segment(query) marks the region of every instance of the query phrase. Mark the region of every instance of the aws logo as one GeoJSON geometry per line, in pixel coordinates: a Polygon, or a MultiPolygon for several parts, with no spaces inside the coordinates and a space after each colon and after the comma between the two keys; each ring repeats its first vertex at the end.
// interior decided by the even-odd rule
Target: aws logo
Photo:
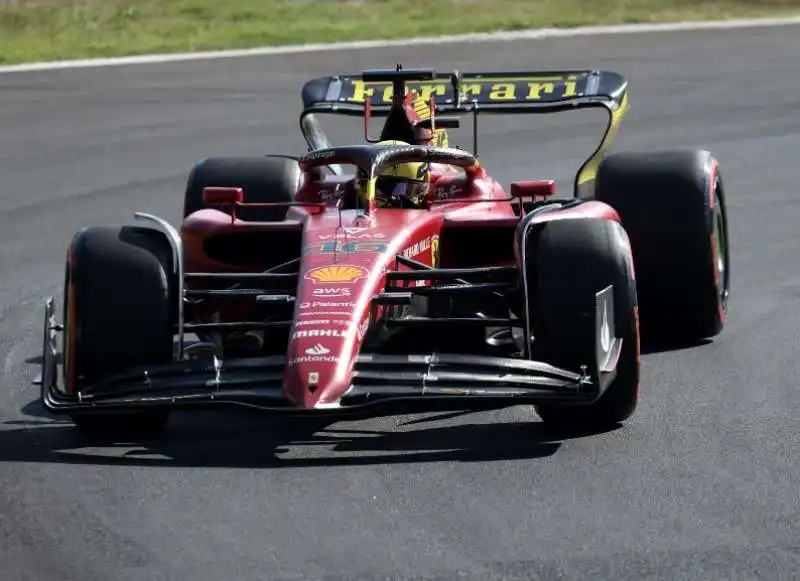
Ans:
{"type": "Polygon", "coordinates": [[[315,296],[342,297],[346,297],[351,296],[351,291],[347,288],[315,288],[312,293],[315,296]]]}

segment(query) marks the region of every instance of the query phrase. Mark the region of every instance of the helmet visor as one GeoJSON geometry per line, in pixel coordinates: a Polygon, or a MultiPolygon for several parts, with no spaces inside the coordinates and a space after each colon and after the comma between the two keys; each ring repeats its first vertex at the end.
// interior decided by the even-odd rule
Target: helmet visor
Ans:
{"type": "MultiPolygon", "coordinates": [[[[422,181],[416,181],[390,176],[379,176],[376,181],[376,195],[378,206],[387,206],[402,207],[419,206],[424,200],[427,189],[427,183],[422,181]]],[[[368,181],[363,172],[359,171],[355,179],[355,187],[361,201],[366,204],[367,187],[368,181]]]]}
{"type": "Polygon", "coordinates": [[[411,181],[394,177],[386,176],[382,176],[377,179],[376,188],[379,205],[389,205],[397,207],[418,206],[423,200],[427,188],[424,182],[411,181]]]}

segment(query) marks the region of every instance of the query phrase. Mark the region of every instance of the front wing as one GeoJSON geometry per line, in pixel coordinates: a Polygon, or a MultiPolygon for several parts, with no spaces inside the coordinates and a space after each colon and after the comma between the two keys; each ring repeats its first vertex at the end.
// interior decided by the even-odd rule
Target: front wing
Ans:
{"type": "MultiPolygon", "coordinates": [[[[402,355],[362,354],[356,358],[350,389],[337,402],[310,409],[301,409],[287,399],[282,388],[285,356],[276,356],[223,360],[215,358],[180,361],[144,369],[133,369],[90,386],[76,394],[65,394],[58,387],[57,325],[52,299],[45,306],[44,350],[40,380],[42,402],[47,409],[56,413],[119,411],[157,407],[176,409],[188,409],[202,407],[245,407],[284,413],[304,413],[331,410],[344,412],[376,407],[410,405],[415,410],[434,408],[532,404],[548,401],[569,404],[591,404],[602,395],[616,375],[616,360],[621,349],[621,342],[600,316],[596,319],[597,360],[579,372],[558,368],[547,363],[513,358],[439,353],[402,355]]],[[[610,287],[598,293],[598,310],[604,297],[610,295],[610,287]]]]}

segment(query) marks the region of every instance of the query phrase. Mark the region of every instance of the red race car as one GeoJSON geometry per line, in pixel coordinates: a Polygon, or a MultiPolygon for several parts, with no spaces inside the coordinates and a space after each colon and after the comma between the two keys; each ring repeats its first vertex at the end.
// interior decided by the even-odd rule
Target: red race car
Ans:
{"type": "Polygon", "coordinates": [[[299,122],[310,148],[306,154],[204,159],[192,169],[185,194],[183,222],[178,229],[154,215],[137,213],[138,226],[98,226],[79,230],[68,247],[62,326],[56,322],[53,298],[46,303],[41,394],[46,409],[70,414],[77,426],[94,429],[162,428],[173,409],[239,406],[286,414],[395,413],[400,410],[467,409],[533,404],[545,423],[604,427],[627,420],[636,408],[639,389],[640,331],[645,339],[691,341],[718,335],[725,324],[729,289],[728,241],[724,190],[717,160],[704,150],[606,154],[629,104],[626,78],[603,71],[516,72],[438,75],[432,70],[398,68],[310,80],[303,88],[304,109],[299,122]],[[477,158],[477,114],[547,113],[589,107],[608,112],[608,128],[594,155],[579,169],[571,195],[557,199],[553,181],[536,179],[500,185],[477,158]],[[332,147],[318,123],[318,113],[354,115],[365,119],[365,143],[332,147]],[[448,131],[470,114],[476,130],[472,152],[449,147],[448,131]],[[385,118],[380,136],[371,139],[368,124],[373,117],[385,118]]]}

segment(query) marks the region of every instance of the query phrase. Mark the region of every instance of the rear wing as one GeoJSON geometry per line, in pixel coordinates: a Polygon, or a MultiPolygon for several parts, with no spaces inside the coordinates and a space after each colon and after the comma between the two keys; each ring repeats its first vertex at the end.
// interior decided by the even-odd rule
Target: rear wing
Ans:
{"type": "MultiPolygon", "coordinates": [[[[627,79],[620,74],[608,71],[581,71],[490,72],[480,73],[453,73],[442,78],[433,73],[431,79],[404,81],[405,88],[417,93],[423,101],[428,102],[433,99],[438,113],[468,112],[475,108],[484,113],[533,113],[596,105],[602,103],[614,109],[621,107],[627,91],[627,79]]],[[[367,100],[372,114],[385,115],[390,112],[395,84],[390,80],[364,80],[376,76],[373,70],[365,74],[325,77],[310,80],[302,88],[303,108],[358,116],[363,115],[367,100]]]]}
{"type": "Polygon", "coordinates": [[[439,114],[473,114],[473,152],[477,154],[478,137],[477,118],[478,114],[525,114],[548,113],[587,108],[601,108],[608,112],[608,125],[596,150],[577,172],[575,184],[576,194],[594,181],[598,167],[616,135],[628,108],[628,82],[624,76],[613,71],[584,70],[460,73],[456,71],[445,76],[438,75],[431,69],[403,69],[398,65],[397,70],[365,71],[357,75],[323,77],[310,80],[302,87],[303,112],[300,119],[301,129],[311,149],[328,148],[329,144],[313,114],[324,113],[364,117],[389,115],[397,98],[411,90],[420,101],[430,104],[432,123],[439,114]]]}

